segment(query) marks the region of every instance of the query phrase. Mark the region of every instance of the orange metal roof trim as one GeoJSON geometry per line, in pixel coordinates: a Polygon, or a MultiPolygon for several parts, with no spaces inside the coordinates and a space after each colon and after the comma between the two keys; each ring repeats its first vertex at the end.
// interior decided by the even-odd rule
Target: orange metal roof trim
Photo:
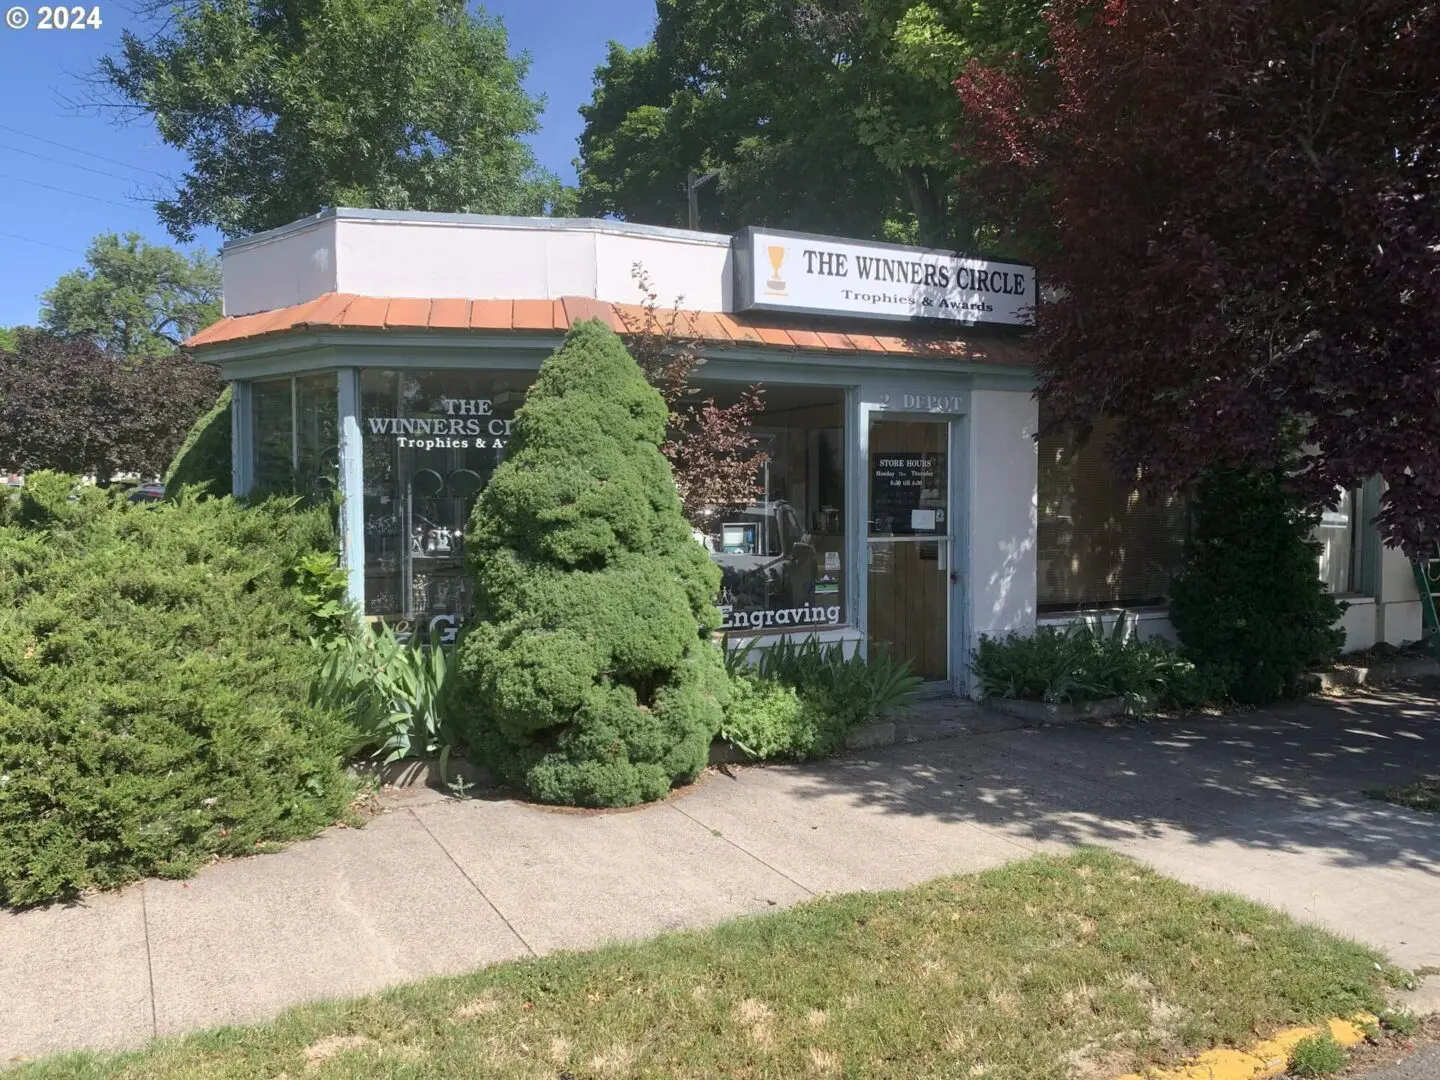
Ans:
{"type": "MultiPolygon", "coordinates": [[[[454,332],[467,330],[512,331],[522,333],[567,331],[574,322],[596,317],[618,333],[640,333],[647,329],[647,313],[643,305],[606,302],[588,298],[488,300],[365,297],[351,294],[328,293],[306,303],[248,315],[224,318],[187,340],[186,346],[200,348],[295,331],[347,329],[454,332]]],[[[894,335],[814,329],[721,312],[679,311],[675,334],[719,345],[764,345],[795,350],[941,357],[1010,366],[1029,366],[1029,350],[1020,342],[996,340],[974,343],[939,333],[894,335]]],[[[652,332],[663,332],[670,322],[671,312],[660,311],[648,323],[652,332]]]]}

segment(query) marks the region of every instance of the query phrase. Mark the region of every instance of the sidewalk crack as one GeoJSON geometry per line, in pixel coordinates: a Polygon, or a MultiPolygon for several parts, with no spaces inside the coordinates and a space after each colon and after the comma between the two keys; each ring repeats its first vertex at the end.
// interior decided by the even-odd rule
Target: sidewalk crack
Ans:
{"type": "Polygon", "coordinates": [[[147,993],[149,1004],[151,1031],[151,1038],[158,1037],[158,1024],[155,997],[155,985],[148,920],[148,908],[146,896],[145,882],[142,880],[139,885],[142,913],[142,927],[144,939],[147,976],[147,993]]]}
{"type": "Polygon", "coordinates": [[[538,956],[536,951],[525,938],[464,868],[459,863],[413,808],[405,808],[412,817],[430,837],[481,898],[495,913],[531,956],[538,956]]]}
{"type": "Polygon", "coordinates": [[[786,873],[736,842],[722,832],[708,826],[672,802],[668,806],[692,822],[730,845],[740,852],[797,887],[808,896],[815,897],[817,893],[786,873]]]}

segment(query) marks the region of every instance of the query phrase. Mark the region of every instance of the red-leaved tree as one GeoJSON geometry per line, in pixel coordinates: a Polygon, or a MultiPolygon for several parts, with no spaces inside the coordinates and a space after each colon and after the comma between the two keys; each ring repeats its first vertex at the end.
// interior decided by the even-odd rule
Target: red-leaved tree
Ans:
{"type": "Polygon", "coordinates": [[[756,478],[767,459],[752,431],[753,420],[764,410],[763,390],[755,385],[741,392],[731,405],[719,406],[713,396],[702,397],[691,381],[696,369],[704,363],[703,341],[688,331],[689,318],[677,303],[663,314],[658,307],[658,295],[645,271],[638,264],[631,270],[643,295],[640,314],[625,319],[624,339],[648,381],[660,391],[669,408],[666,442],[662,449],[670,463],[686,519],[702,529],[709,514],[725,507],[750,504],[761,495],[756,478]]]}
{"type": "Polygon", "coordinates": [[[118,473],[136,473],[145,478],[161,475],[196,419],[213,405],[221,387],[217,371],[180,352],[131,360],[103,350],[88,340],[65,340],[42,331],[21,329],[13,350],[0,349],[0,472],[49,469],[108,480],[118,473]]]}
{"type": "Polygon", "coordinates": [[[1317,504],[1377,473],[1389,484],[1378,523],[1387,539],[1413,551],[1440,539],[1440,159],[1440,5],[1399,0],[1057,0],[1048,11],[1052,51],[967,70],[955,84],[974,126],[960,133],[960,148],[988,159],[980,190],[1018,236],[1032,240],[1042,283],[1054,290],[1039,312],[1039,375],[1055,418],[1081,427],[1104,413],[1119,417],[1116,465],[1161,490],[1187,489],[1212,464],[1273,464],[1299,436],[1307,451],[1295,482],[1317,504]]]}

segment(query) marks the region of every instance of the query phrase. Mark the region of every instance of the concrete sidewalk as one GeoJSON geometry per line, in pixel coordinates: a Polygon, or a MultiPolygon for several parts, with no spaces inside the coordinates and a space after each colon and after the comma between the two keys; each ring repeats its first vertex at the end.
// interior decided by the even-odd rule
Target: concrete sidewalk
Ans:
{"type": "Polygon", "coordinates": [[[668,803],[623,813],[579,814],[486,799],[452,800],[427,791],[400,795],[363,830],[336,829],[282,853],[212,866],[188,882],[150,881],[71,906],[0,916],[0,1063],[68,1048],[137,1045],[152,1035],[266,1017],[297,1001],[360,993],[442,972],[773,910],[820,893],[900,886],[1084,842],[1115,847],[1183,880],[1242,893],[1375,945],[1406,966],[1440,965],[1440,819],[1365,800],[1360,790],[1440,772],[1440,705],[1431,693],[1397,690],[1228,718],[1145,725],[1009,731],[903,745],[809,767],[756,768],[715,775],[668,803]]]}

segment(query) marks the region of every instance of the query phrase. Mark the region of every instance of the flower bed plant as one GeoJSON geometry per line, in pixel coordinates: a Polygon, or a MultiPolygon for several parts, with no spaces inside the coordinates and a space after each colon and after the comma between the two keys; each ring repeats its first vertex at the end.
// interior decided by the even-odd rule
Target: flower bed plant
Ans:
{"type": "Polygon", "coordinates": [[[1157,640],[1142,641],[1127,633],[1123,612],[1108,633],[1097,618],[1066,627],[1040,626],[1030,636],[1012,633],[1002,638],[982,637],[972,660],[972,668],[985,695],[1066,704],[1081,704],[1111,698],[1124,698],[1135,712],[1160,707],[1191,708],[1219,698],[1222,688],[1168,642],[1157,640]]]}
{"type": "Polygon", "coordinates": [[[823,645],[813,636],[802,639],[784,638],[762,650],[754,650],[755,639],[741,640],[727,650],[727,667],[733,684],[720,736],[751,758],[815,758],[841,749],[847,732],[862,724],[875,721],[912,698],[921,680],[911,672],[908,662],[897,663],[883,652],[868,660],[857,651],[847,655],[841,643],[823,645]],[[749,663],[752,651],[757,652],[754,664],[749,663]]]}

